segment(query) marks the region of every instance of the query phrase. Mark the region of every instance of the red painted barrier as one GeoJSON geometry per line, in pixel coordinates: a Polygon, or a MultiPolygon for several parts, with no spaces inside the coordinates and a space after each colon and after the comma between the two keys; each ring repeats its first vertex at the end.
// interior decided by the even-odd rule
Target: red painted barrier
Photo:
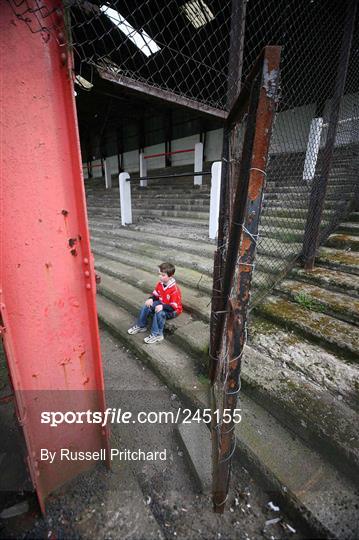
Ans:
{"type": "MultiPolygon", "coordinates": [[[[2,94],[2,125],[1,235],[0,302],[4,344],[16,401],[17,412],[27,445],[29,470],[43,511],[49,493],[79,473],[95,465],[95,461],[61,461],[59,453],[53,464],[41,459],[41,448],[59,452],[61,448],[95,452],[108,446],[108,433],[97,424],[65,424],[52,428],[40,422],[41,411],[105,410],[104,389],[96,308],[96,290],[94,266],[90,248],[73,88],[66,58],[53,34],[31,33],[25,22],[16,19],[7,2],[0,2],[0,27],[2,94]]],[[[58,0],[45,0],[44,4],[51,8],[62,5],[58,0]]],[[[56,15],[60,29],[62,24],[61,16],[56,15]]]]}
{"type": "Polygon", "coordinates": [[[184,150],[179,150],[168,152],[166,152],[155,154],[144,156],[144,159],[148,159],[153,158],[165,156],[182,153],[194,152],[194,149],[182,149],[184,150]]]}

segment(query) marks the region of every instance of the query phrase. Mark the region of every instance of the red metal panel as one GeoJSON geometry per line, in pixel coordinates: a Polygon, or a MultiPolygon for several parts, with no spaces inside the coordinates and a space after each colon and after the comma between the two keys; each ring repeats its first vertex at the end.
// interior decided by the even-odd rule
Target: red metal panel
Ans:
{"type": "MultiPolygon", "coordinates": [[[[53,428],[40,423],[40,411],[45,410],[105,410],[104,390],[95,296],[96,291],[94,267],[90,247],[73,87],[66,59],[54,33],[32,33],[24,22],[16,19],[7,2],[0,2],[1,81],[2,86],[1,105],[2,116],[1,243],[0,299],[2,320],[5,327],[3,338],[16,397],[19,419],[22,424],[27,445],[29,466],[42,508],[47,494],[80,472],[94,465],[94,461],[71,461],[56,459],[54,464],[40,460],[41,448],[59,452],[61,448],[92,451],[108,447],[108,433],[97,424],[63,425],[53,428]]],[[[51,8],[60,4],[57,0],[47,0],[44,4],[51,8]]],[[[61,31],[62,20],[59,14],[57,22],[61,31]]]]}

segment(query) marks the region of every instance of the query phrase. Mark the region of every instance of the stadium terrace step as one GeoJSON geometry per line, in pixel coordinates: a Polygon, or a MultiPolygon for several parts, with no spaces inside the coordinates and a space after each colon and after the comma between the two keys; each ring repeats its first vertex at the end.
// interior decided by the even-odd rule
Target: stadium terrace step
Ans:
{"type": "Polygon", "coordinates": [[[327,314],[343,321],[354,324],[359,324],[359,301],[344,294],[334,292],[312,284],[300,282],[292,280],[283,280],[275,289],[289,299],[309,309],[327,314]]]}
{"type": "MultiPolygon", "coordinates": [[[[210,192],[203,190],[200,191],[196,190],[188,190],[185,193],[182,189],[177,192],[171,192],[171,200],[176,200],[178,199],[190,202],[194,200],[201,201],[209,204],[210,196],[210,192]]],[[[141,189],[143,190],[132,191],[131,196],[134,200],[153,200],[158,201],[163,200],[167,200],[168,198],[167,192],[163,192],[155,193],[153,191],[145,189],[141,189]]]]}
{"type": "MultiPolygon", "coordinates": [[[[283,209],[287,213],[293,205],[293,211],[300,211],[302,215],[306,216],[309,202],[309,197],[299,196],[295,198],[281,199],[272,198],[268,199],[267,196],[264,200],[264,209],[268,209],[273,210],[277,208],[283,209]]],[[[338,202],[337,198],[332,200],[326,200],[324,213],[333,214],[331,213],[335,212],[338,206],[338,202]]]]}
{"type": "MultiPolygon", "coordinates": [[[[92,239],[94,248],[100,244],[117,253],[124,251],[152,258],[158,259],[158,250],[161,243],[162,237],[156,238],[154,234],[150,237],[146,237],[147,242],[142,240],[142,235],[134,236],[133,237],[116,235],[116,231],[106,231],[105,234],[97,234],[101,231],[93,229],[92,239]]],[[[163,245],[166,246],[166,255],[177,264],[188,268],[197,270],[210,276],[212,274],[213,258],[213,253],[214,249],[213,244],[207,244],[198,242],[198,249],[196,243],[188,240],[189,250],[180,252],[171,241],[167,239],[163,239],[163,245]],[[209,255],[212,250],[212,256],[209,255]]],[[[258,246],[258,264],[260,264],[261,256],[275,256],[282,253],[282,244],[271,239],[262,238],[258,246]]],[[[288,244],[288,252],[287,257],[290,258],[292,252],[296,254],[297,245],[293,244],[288,244]]]]}
{"type": "MultiPolygon", "coordinates": [[[[252,462],[275,482],[282,476],[277,466],[286,468],[285,486],[293,470],[300,472],[299,462],[290,454],[287,468],[287,453],[283,452],[282,463],[274,462],[266,448],[262,422],[266,415],[281,431],[280,447],[292,451],[282,441],[295,441],[313,456],[316,450],[320,469],[327,472],[328,461],[334,465],[333,474],[343,482],[347,481],[334,470],[339,470],[351,478],[358,467],[357,429],[354,415],[359,406],[357,395],[358,369],[353,361],[358,341],[355,326],[348,321],[348,316],[357,318],[358,282],[358,253],[331,247],[322,247],[313,272],[307,273],[296,267],[273,303],[269,298],[267,310],[251,312],[251,346],[246,348],[242,369],[243,409],[247,400],[259,414],[256,420],[246,408],[246,413],[253,421],[246,432],[247,441],[241,440],[243,450],[249,444],[252,462]],[[300,319],[293,325],[291,317],[297,318],[300,309],[300,319]],[[321,306],[317,312],[307,307],[308,300],[311,308],[321,306]],[[346,297],[352,305],[345,310],[346,297]],[[256,425],[263,435],[256,437],[256,425]],[[321,303],[319,293],[327,300],[321,303]],[[298,296],[303,305],[293,300],[298,296]]],[[[118,188],[106,191],[103,186],[94,189],[88,197],[92,249],[95,255],[96,270],[102,275],[99,297],[99,316],[131,346],[140,347],[140,357],[149,362],[165,378],[173,374],[176,388],[181,381],[181,375],[173,372],[187,362],[194,374],[207,369],[209,300],[212,288],[211,276],[215,243],[208,241],[208,222],[185,217],[180,209],[188,205],[189,211],[208,208],[209,198],[208,186],[199,190],[171,185],[166,189],[158,186],[142,189],[133,185],[134,224],[125,228],[120,227],[118,188]],[[129,340],[127,329],[153,284],[160,254],[174,261],[177,269],[176,275],[185,294],[185,314],[170,323],[165,343],[149,348],[138,335],[129,340]],[[181,217],[145,216],[154,208],[160,211],[179,212],[181,217]],[[162,345],[170,347],[176,366],[162,358],[162,345]],[[121,329],[113,327],[123,318],[127,318],[121,329]]],[[[271,199],[265,201],[254,278],[255,291],[274,282],[277,273],[281,271],[280,261],[286,258],[291,262],[300,251],[308,201],[308,190],[305,185],[293,209],[293,198],[299,187],[288,174],[269,182],[271,199]],[[283,200],[275,198],[283,185],[294,188],[283,194],[283,200]],[[285,244],[281,239],[284,235],[289,242],[285,244]]],[[[331,218],[330,208],[337,207],[337,191],[333,192],[333,200],[326,204],[325,216],[331,218]]]]}
{"type": "Polygon", "coordinates": [[[185,216],[187,212],[205,213],[204,218],[209,219],[209,204],[185,204],[187,203],[179,204],[175,204],[171,201],[159,202],[155,200],[150,202],[146,201],[136,201],[134,207],[137,210],[142,210],[146,212],[151,210],[171,211],[173,215],[179,215],[181,214],[185,216]]]}
{"type": "MultiPolygon", "coordinates": [[[[116,261],[107,260],[101,256],[96,263],[96,269],[101,272],[102,279],[100,287],[100,292],[106,296],[118,300],[120,305],[130,311],[135,310],[134,315],[138,313],[138,306],[141,306],[146,298],[152,292],[154,284],[153,273],[141,270],[137,270],[129,274],[129,267],[116,261]]],[[[186,311],[207,322],[209,321],[210,307],[210,297],[205,296],[203,292],[194,290],[180,283],[183,296],[183,306],[186,311]]]]}
{"type": "MultiPolygon", "coordinates": [[[[301,203],[295,200],[295,207],[291,208],[283,204],[278,201],[273,201],[268,205],[264,204],[262,211],[262,216],[271,216],[275,217],[291,219],[292,218],[296,219],[300,219],[306,221],[307,217],[308,205],[308,201],[301,203]]],[[[335,210],[328,208],[323,211],[323,215],[324,219],[329,219],[335,214],[335,210]]]]}
{"type": "MultiPolygon", "coordinates": [[[[236,427],[237,446],[245,465],[259,476],[264,477],[273,490],[280,490],[283,496],[283,504],[302,516],[313,531],[320,535],[338,538],[354,537],[352,518],[354,505],[358,502],[353,486],[317,453],[296,438],[261,407],[247,396],[242,395],[242,409],[246,412],[240,425],[236,427]],[[346,506],[347,510],[341,511],[340,525],[333,520],[338,504],[346,506]]],[[[207,399],[208,387],[197,375],[195,366],[192,360],[173,344],[166,340],[159,345],[149,346],[144,344],[141,335],[131,336],[127,335],[127,329],[132,323],[132,317],[125,311],[109,300],[100,296],[98,300],[99,318],[129,347],[177,394],[187,403],[194,407],[205,408],[209,406],[207,399]]]]}
{"type": "MultiPolygon", "coordinates": [[[[286,196],[301,195],[310,195],[310,189],[305,183],[301,182],[296,185],[278,185],[278,183],[274,186],[270,186],[266,188],[268,195],[277,194],[282,194],[286,196]]],[[[327,189],[328,194],[343,190],[351,192],[353,188],[352,182],[342,182],[338,181],[336,176],[335,181],[332,183],[329,181],[327,189]]]]}
{"type": "MultiPolygon", "coordinates": [[[[152,264],[152,269],[157,271],[159,260],[159,254],[164,251],[160,251],[158,247],[140,241],[120,240],[109,240],[102,238],[93,237],[92,240],[93,251],[99,253],[104,252],[108,253],[111,252],[113,256],[120,257],[127,256],[127,254],[135,254],[138,259],[137,264],[141,261],[142,257],[146,257],[154,261],[152,264]]],[[[210,276],[212,272],[212,261],[208,258],[190,253],[181,253],[174,247],[165,249],[166,258],[171,261],[177,266],[181,266],[189,269],[193,269],[199,272],[210,276]]]]}
{"type": "Polygon", "coordinates": [[[155,233],[147,232],[147,228],[145,226],[141,228],[141,233],[139,236],[139,231],[121,227],[106,231],[105,235],[102,234],[103,230],[101,226],[91,226],[92,237],[99,240],[104,237],[108,240],[113,239],[137,242],[147,242],[145,243],[152,246],[173,248],[174,245],[180,250],[185,252],[203,256],[213,259],[213,257],[215,246],[207,242],[178,238],[170,236],[160,236],[155,233]]]}
{"type": "Polygon", "coordinates": [[[346,234],[355,236],[359,237],[359,223],[353,222],[343,222],[345,223],[341,223],[340,227],[337,230],[338,233],[346,234]]]}
{"type": "Polygon", "coordinates": [[[337,248],[344,250],[350,250],[358,252],[359,250],[359,236],[350,235],[344,234],[336,234],[331,235],[326,242],[326,246],[330,247],[337,248]]]}
{"type": "Polygon", "coordinates": [[[144,214],[150,216],[165,218],[176,218],[181,219],[182,217],[198,221],[205,221],[208,225],[209,217],[209,212],[202,211],[198,212],[186,211],[159,209],[146,207],[145,209],[135,208],[132,211],[133,216],[139,216],[144,214]]]}
{"type": "MultiPolygon", "coordinates": [[[[136,268],[144,268],[145,263],[147,268],[151,273],[153,282],[153,272],[158,263],[158,258],[156,248],[152,249],[147,255],[144,262],[144,255],[140,252],[130,249],[131,256],[129,256],[125,248],[119,248],[119,244],[115,241],[103,239],[97,240],[93,236],[93,252],[101,257],[102,255],[113,261],[125,263],[136,268]]],[[[188,266],[180,266],[176,265],[180,272],[182,283],[198,291],[211,295],[212,289],[212,282],[209,276],[211,275],[209,269],[206,270],[206,276],[203,270],[205,270],[204,265],[207,258],[202,259],[197,258],[195,264],[202,268],[197,271],[193,269],[194,264],[191,264],[186,258],[182,260],[182,265],[188,266]]],[[[253,280],[253,285],[254,289],[260,289],[266,282],[267,274],[258,270],[255,274],[253,280]]],[[[206,300],[207,305],[211,304],[209,296],[206,300]]],[[[99,258],[100,257],[96,257],[96,266],[99,258]]],[[[99,270],[103,270],[106,272],[102,266],[99,270]]],[[[172,261],[176,262],[173,257],[172,261]]],[[[207,316],[203,314],[202,317],[207,316]]]]}
{"type": "MultiPolygon", "coordinates": [[[[290,276],[298,280],[324,287],[332,291],[336,291],[342,293],[347,293],[349,297],[346,302],[350,302],[350,297],[359,297],[359,277],[353,274],[349,274],[338,270],[332,270],[328,268],[317,266],[315,266],[313,270],[309,272],[301,268],[296,267],[292,269],[290,276]]],[[[359,262],[359,255],[358,257],[358,264],[359,262]]]]}
{"type": "MultiPolygon", "coordinates": [[[[179,332],[173,334],[169,337],[180,345],[185,350],[192,352],[195,358],[203,358],[204,353],[207,349],[208,333],[208,329],[199,321],[193,321],[197,324],[193,333],[190,327],[186,326],[186,332],[185,337],[179,332]]],[[[129,282],[135,284],[136,280],[133,276],[133,272],[128,268],[128,264],[133,264],[137,269],[141,265],[143,269],[143,261],[139,259],[129,262],[126,256],[124,259],[125,263],[119,266],[113,265],[104,257],[96,257],[96,268],[103,273],[111,276],[115,276],[122,281],[129,282]]],[[[128,297],[132,297],[132,293],[125,292],[123,295],[123,287],[120,286],[118,281],[114,280],[110,288],[107,281],[100,286],[108,289],[105,292],[101,289],[104,294],[113,299],[117,299],[119,305],[125,305],[128,310],[135,312],[134,308],[128,305],[128,297]],[[121,300],[121,291],[124,299],[121,300]]],[[[143,297],[152,285],[151,280],[152,272],[156,263],[155,259],[148,264],[148,273],[137,270],[135,275],[140,274],[138,276],[139,282],[138,289],[143,290],[143,294],[139,294],[139,302],[143,301],[143,297]]],[[[190,288],[194,283],[198,284],[200,280],[200,273],[192,280],[182,274],[188,270],[177,268],[178,273],[181,277],[181,285],[186,280],[190,288]]],[[[211,283],[208,279],[205,292],[210,293],[211,283]]],[[[202,320],[208,320],[207,316],[201,316],[202,320]]],[[[120,249],[116,253],[121,254],[120,249]]],[[[206,305],[208,309],[208,301],[206,305]]],[[[187,309],[192,310],[188,306],[187,309]]]]}
{"type": "Polygon", "coordinates": [[[317,263],[323,266],[328,267],[334,270],[344,271],[352,274],[359,275],[359,255],[357,252],[345,251],[338,249],[330,248],[325,246],[320,248],[318,255],[316,259],[317,263]]]}
{"type": "Polygon", "coordinates": [[[277,296],[269,295],[257,308],[257,312],[267,318],[288,328],[292,328],[313,340],[322,344],[329,349],[333,350],[345,355],[349,359],[359,361],[359,329],[352,325],[325,314],[318,311],[312,311],[296,303],[277,296]]]}

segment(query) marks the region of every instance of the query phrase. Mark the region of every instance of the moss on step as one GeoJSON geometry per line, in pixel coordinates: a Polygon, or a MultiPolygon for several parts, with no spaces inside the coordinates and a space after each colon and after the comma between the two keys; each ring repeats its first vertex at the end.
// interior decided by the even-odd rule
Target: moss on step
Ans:
{"type": "Polygon", "coordinates": [[[324,314],[316,312],[312,312],[282,298],[270,296],[256,309],[260,314],[280,324],[284,325],[288,328],[292,328],[331,349],[338,350],[352,359],[358,360],[359,356],[359,331],[353,326],[324,314]]]}
{"type": "Polygon", "coordinates": [[[326,242],[326,246],[338,248],[343,249],[350,249],[354,251],[359,251],[359,237],[351,235],[343,234],[332,234],[326,242]]]}
{"type": "Polygon", "coordinates": [[[341,270],[333,270],[316,265],[312,271],[306,271],[302,268],[295,268],[291,270],[290,278],[300,280],[301,282],[313,284],[326,288],[332,291],[337,291],[341,293],[348,293],[351,295],[359,295],[359,278],[355,275],[339,271],[341,270]]]}
{"type": "Polygon", "coordinates": [[[359,323],[359,301],[354,297],[349,301],[349,297],[338,292],[328,290],[324,287],[319,287],[309,283],[290,280],[285,280],[276,287],[279,293],[288,297],[303,307],[312,311],[320,312],[324,312],[341,320],[356,324],[359,323]]]}
{"type": "Polygon", "coordinates": [[[359,256],[358,252],[344,251],[333,248],[322,247],[320,250],[318,255],[316,259],[316,263],[321,265],[332,269],[357,275],[359,275],[359,256]]]}
{"type": "Polygon", "coordinates": [[[296,302],[303,307],[310,310],[315,311],[322,312],[325,310],[325,306],[310,295],[304,292],[298,292],[300,293],[295,294],[293,298],[295,302],[296,302]]]}

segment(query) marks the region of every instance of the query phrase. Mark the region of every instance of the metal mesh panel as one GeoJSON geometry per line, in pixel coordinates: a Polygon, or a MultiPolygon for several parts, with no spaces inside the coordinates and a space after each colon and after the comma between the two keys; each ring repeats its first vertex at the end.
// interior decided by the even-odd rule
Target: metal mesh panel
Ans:
{"type": "Polygon", "coordinates": [[[134,79],[223,109],[226,96],[230,7],[230,1],[220,2],[210,2],[206,12],[203,7],[208,5],[198,0],[181,4],[173,0],[165,2],[157,0],[134,3],[130,1],[114,1],[106,3],[94,3],[66,0],[65,5],[71,5],[71,23],[73,44],[77,60],[82,64],[89,64],[134,79]]]}
{"type": "MultiPolygon", "coordinates": [[[[254,2],[248,4],[246,23],[246,34],[244,56],[244,76],[263,44],[270,42],[282,44],[281,79],[281,95],[273,132],[267,171],[267,183],[264,195],[264,203],[259,232],[258,251],[251,304],[252,308],[285,276],[301,254],[305,233],[311,189],[320,177],[327,158],[324,154],[331,104],[339,62],[339,55],[343,36],[346,6],[336,2],[293,2],[283,1],[274,3],[254,2]]],[[[358,174],[357,150],[359,142],[356,129],[355,110],[359,105],[358,60],[354,38],[346,85],[346,94],[342,100],[337,134],[322,221],[320,238],[321,244],[350,211],[358,174]]]]}

